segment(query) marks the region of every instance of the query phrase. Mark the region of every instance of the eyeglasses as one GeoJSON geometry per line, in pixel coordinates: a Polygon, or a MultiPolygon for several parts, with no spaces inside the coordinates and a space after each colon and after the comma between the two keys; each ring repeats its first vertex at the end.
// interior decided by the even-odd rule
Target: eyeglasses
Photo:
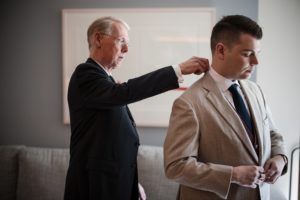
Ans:
{"type": "Polygon", "coordinates": [[[124,47],[122,46],[127,46],[128,47],[129,46],[129,42],[128,41],[127,42],[125,38],[121,37],[117,37],[109,34],[103,33],[102,32],[103,35],[108,36],[113,38],[119,46],[124,47]]]}

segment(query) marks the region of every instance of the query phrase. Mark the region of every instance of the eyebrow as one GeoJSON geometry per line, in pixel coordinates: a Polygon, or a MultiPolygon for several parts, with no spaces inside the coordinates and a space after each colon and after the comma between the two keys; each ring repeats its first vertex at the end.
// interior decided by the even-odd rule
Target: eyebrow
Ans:
{"type": "Polygon", "coordinates": [[[242,52],[251,52],[257,54],[261,52],[260,48],[258,51],[256,51],[252,49],[243,49],[242,52]]]}

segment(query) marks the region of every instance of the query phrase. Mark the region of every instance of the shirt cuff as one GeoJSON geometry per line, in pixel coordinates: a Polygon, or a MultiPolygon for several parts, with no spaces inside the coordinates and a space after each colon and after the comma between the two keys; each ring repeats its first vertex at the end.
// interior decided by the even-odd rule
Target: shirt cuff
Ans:
{"type": "Polygon", "coordinates": [[[175,72],[178,79],[178,83],[183,83],[184,80],[183,77],[179,64],[175,64],[177,65],[172,65],[173,68],[175,72]]]}

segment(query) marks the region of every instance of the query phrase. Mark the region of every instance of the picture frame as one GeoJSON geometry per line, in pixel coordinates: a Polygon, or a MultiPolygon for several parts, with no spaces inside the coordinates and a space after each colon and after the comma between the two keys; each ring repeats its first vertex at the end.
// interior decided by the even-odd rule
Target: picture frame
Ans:
{"type": "MultiPolygon", "coordinates": [[[[122,19],[129,24],[130,28],[129,34],[130,40],[129,51],[121,66],[113,71],[114,78],[119,81],[124,82],[131,78],[137,77],[165,66],[176,65],[188,59],[193,56],[198,56],[207,58],[211,58],[210,45],[210,36],[212,28],[215,22],[215,8],[201,8],[136,8],[114,9],[66,9],[62,10],[62,16],[63,80],[63,120],[66,125],[70,123],[67,99],[67,91],[70,78],[77,65],[86,61],[89,55],[86,33],[89,25],[98,18],[105,16],[111,16],[122,19]]],[[[184,83],[180,84],[180,88],[128,105],[136,121],[137,126],[144,127],[167,127],[168,125],[173,102],[185,90],[200,77],[196,75],[184,76],[184,83]]]]}

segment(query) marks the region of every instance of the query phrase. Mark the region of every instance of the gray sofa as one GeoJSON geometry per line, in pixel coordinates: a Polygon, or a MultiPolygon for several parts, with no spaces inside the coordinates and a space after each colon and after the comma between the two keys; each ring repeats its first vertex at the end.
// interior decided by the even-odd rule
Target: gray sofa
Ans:
{"type": "MultiPolygon", "coordinates": [[[[68,166],[69,154],[68,149],[46,148],[38,148],[22,146],[0,146],[0,200],[62,200],[63,198],[66,171],[68,166]]],[[[178,186],[179,185],[165,178],[163,170],[163,156],[162,147],[148,146],[140,146],[138,156],[139,179],[146,191],[148,200],[175,200],[178,186]]],[[[286,199],[283,195],[277,192],[275,188],[271,189],[271,200],[282,200],[286,199]]]]}
{"type": "MultiPolygon", "coordinates": [[[[62,200],[63,198],[65,179],[69,158],[69,151],[66,149],[42,148],[38,148],[22,146],[0,146],[0,200],[62,200]]],[[[162,148],[153,146],[140,146],[138,155],[139,179],[147,194],[148,200],[172,200],[176,199],[176,196],[178,185],[175,183],[166,179],[163,170],[163,165],[162,148]]]]}

